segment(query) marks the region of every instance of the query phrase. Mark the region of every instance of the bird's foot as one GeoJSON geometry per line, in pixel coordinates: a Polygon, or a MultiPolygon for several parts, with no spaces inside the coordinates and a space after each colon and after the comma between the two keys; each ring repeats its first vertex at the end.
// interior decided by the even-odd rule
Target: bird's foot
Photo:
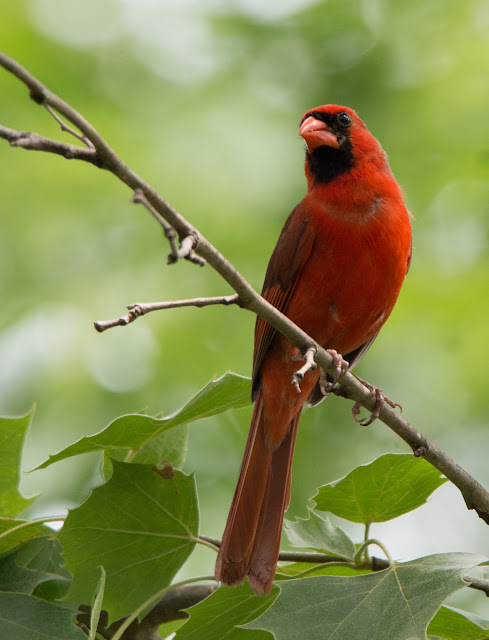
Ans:
{"type": "Polygon", "coordinates": [[[313,371],[318,367],[314,359],[317,351],[316,346],[311,346],[313,347],[308,348],[304,355],[302,356],[305,362],[305,364],[297,371],[293,374],[292,379],[292,384],[296,389],[299,394],[301,392],[300,385],[304,379],[305,374],[309,371],[313,371]]]}
{"type": "Polygon", "coordinates": [[[344,375],[348,371],[349,363],[336,351],[332,349],[328,349],[327,352],[333,358],[332,366],[334,369],[334,377],[330,382],[327,378],[327,374],[325,371],[321,370],[319,382],[321,393],[325,396],[335,392],[333,389],[337,383],[340,377],[344,375]]]}
{"type": "Polygon", "coordinates": [[[363,426],[368,426],[374,422],[379,417],[382,407],[386,402],[390,407],[394,408],[398,407],[402,412],[402,406],[399,404],[394,402],[383,393],[381,389],[372,385],[355,375],[355,376],[370,392],[375,398],[375,403],[374,408],[369,418],[362,419],[358,417],[361,410],[361,406],[359,402],[357,402],[353,405],[352,410],[353,419],[363,426]]]}

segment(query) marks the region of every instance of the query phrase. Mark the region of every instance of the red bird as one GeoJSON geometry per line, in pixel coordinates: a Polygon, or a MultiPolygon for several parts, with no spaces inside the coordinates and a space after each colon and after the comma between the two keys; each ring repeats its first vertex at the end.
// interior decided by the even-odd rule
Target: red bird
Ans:
{"type": "MultiPolygon", "coordinates": [[[[411,226],[400,188],[390,169],[385,153],[354,110],[336,105],[324,105],[306,112],[301,121],[300,134],[306,143],[305,173],[307,178],[307,195],[294,209],[285,224],[269,263],[262,293],[263,297],[286,315],[322,346],[342,354],[351,369],[365,354],[393,309],[409,266],[411,253],[411,226]]],[[[319,390],[319,370],[307,372],[298,392],[292,384],[293,374],[298,368],[299,349],[259,317],[256,322],[253,368],[253,397],[255,405],[240,474],[216,562],[215,577],[225,585],[240,585],[246,576],[257,595],[270,592],[276,569],[283,519],[290,497],[292,456],[301,412],[305,403],[316,404],[323,395],[319,390]]]]}

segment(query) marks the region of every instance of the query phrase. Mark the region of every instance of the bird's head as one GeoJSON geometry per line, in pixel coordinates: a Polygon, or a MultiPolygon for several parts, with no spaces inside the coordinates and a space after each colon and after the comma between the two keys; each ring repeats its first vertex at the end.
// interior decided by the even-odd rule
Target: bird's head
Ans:
{"type": "Polygon", "coordinates": [[[337,105],[325,105],[308,110],[302,118],[300,126],[300,135],[306,143],[306,173],[317,183],[328,183],[338,176],[349,172],[356,166],[368,158],[380,157],[384,160],[385,156],[378,142],[371,134],[364,123],[352,109],[337,105]]]}

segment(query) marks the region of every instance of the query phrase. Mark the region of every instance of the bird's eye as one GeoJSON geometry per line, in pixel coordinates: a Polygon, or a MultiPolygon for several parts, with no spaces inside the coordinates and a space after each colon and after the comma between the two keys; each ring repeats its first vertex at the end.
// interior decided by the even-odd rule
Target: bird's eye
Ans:
{"type": "Polygon", "coordinates": [[[337,120],[340,125],[346,127],[351,125],[353,121],[349,114],[345,112],[339,112],[337,116],[337,120]]]}

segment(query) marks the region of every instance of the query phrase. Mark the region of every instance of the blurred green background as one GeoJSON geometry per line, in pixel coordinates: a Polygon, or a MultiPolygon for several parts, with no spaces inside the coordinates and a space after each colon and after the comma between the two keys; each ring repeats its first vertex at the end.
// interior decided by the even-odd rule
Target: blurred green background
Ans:
{"type": "MultiPolygon", "coordinates": [[[[489,2],[485,0],[367,0],[358,2],[298,0],[84,0],[5,0],[1,3],[0,46],[89,119],[123,158],[220,249],[258,290],[284,219],[304,193],[303,144],[297,133],[301,113],[318,104],[341,103],[356,109],[385,147],[414,217],[414,250],[411,270],[394,313],[357,372],[403,405],[406,418],[488,487],[489,483],[487,357],[489,353],[489,2]]],[[[167,243],[145,209],[129,204],[131,193],[111,176],[87,165],[44,154],[12,149],[0,140],[1,186],[0,253],[0,414],[21,414],[38,404],[22,467],[29,469],[77,438],[96,431],[124,412],[172,413],[212,377],[229,370],[250,375],[254,318],[235,308],[186,309],[155,313],[126,328],[97,335],[91,321],[119,316],[127,303],[230,293],[214,272],[187,263],[166,267],[167,243]]],[[[305,515],[306,501],[322,485],[387,451],[405,452],[408,448],[380,422],[364,429],[352,422],[349,403],[333,398],[303,415],[294,464],[293,497],[289,515],[305,515]]],[[[251,412],[242,409],[192,426],[186,470],[197,474],[204,534],[220,536],[236,479],[251,412]]],[[[487,528],[464,504],[457,491],[445,485],[423,509],[372,530],[398,559],[449,550],[489,553],[487,528]]],[[[43,492],[29,515],[55,514],[84,500],[98,473],[98,459],[88,456],[22,477],[25,493],[43,492]]],[[[30,101],[23,85],[0,68],[0,123],[12,127],[72,141],[42,109],[30,101]]],[[[207,549],[194,555],[187,572],[209,572],[214,558],[207,549]]],[[[485,606],[480,595],[471,608],[485,606]]]]}

